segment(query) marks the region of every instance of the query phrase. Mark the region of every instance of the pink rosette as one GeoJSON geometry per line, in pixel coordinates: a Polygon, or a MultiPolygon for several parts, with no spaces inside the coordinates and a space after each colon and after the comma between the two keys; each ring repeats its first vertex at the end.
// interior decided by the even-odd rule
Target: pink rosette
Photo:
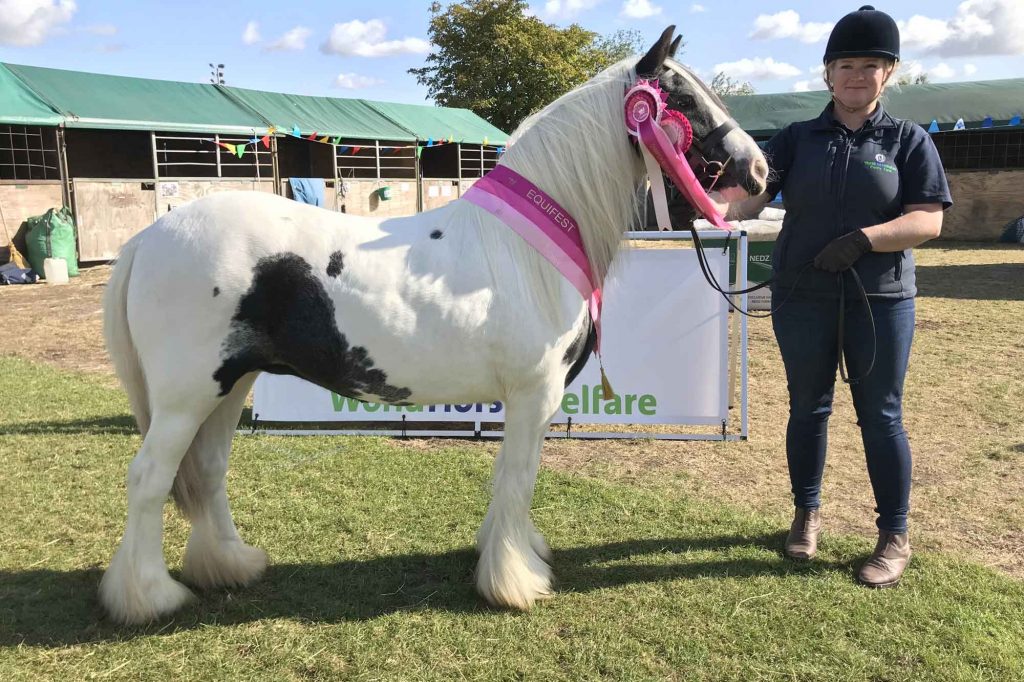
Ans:
{"type": "Polygon", "coordinates": [[[635,137],[639,136],[639,126],[650,118],[656,123],[660,120],[662,112],[665,106],[662,92],[655,81],[639,80],[625,95],[625,121],[629,133],[635,137]]]}
{"type": "Polygon", "coordinates": [[[676,110],[666,109],[663,113],[659,123],[672,143],[674,148],[678,154],[682,154],[686,152],[692,144],[693,136],[692,125],[684,114],[676,110]]]}

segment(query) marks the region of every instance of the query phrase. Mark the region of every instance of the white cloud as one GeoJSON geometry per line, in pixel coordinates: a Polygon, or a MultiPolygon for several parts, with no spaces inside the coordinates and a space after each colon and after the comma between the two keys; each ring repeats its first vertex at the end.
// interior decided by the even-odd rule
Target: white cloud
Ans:
{"type": "MultiPolygon", "coordinates": [[[[900,77],[908,77],[912,80],[924,74],[930,81],[949,80],[957,76],[957,70],[944,62],[941,62],[933,66],[928,66],[919,61],[913,60],[902,61],[896,74],[900,77]]],[[[971,65],[964,66],[964,75],[969,75],[976,69],[971,65]]]]}
{"type": "Polygon", "coordinates": [[[70,21],[77,8],[75,0],[0,0],[0,45],[29,46],[41,44],[64,24],[70,21]]]}
{"type": "Polygon", "coordinates": [[[936,19],[914,14],[908,21],[898,22],[904,48],[919,49],[922,53],[948,57],[975,55],[1024,55],[1024,4],[1019,0],[966,0],[957,7],[956,15],[950,19],[936,19]]]}
{"type": "Polygon", "coordinates": [[[368,57],[379,57],[403,54],[426,54],[430,48],[429,42],[419,38],[408,37],[398,40],[384,40],[387,30],[383,22],[377,18],[364,22],[357,20],[335,24],[332,29],[327,41],[320,47],[323,53],[368,57]]]}
{"type": "Polygon", "coordinates": [[[306,27],[298,26],[288,31],[278,39],[272,43],[268,45],[266,49],[274,51],[281,50],[299,51],[305,49],[305,43],[312,31],[306,27]]]}
{"type": "Polygon", "coordinates": [[[695,3],[690,6],[690,13],[702,13],[707,11],[705,6],[700,4],[695,3]]]}
{"type": "Polygon", "coordinates": [[[658,15],[662,13],[662,9],[659,5],[654,5],[648,0],[626,0],[623,4],[621,14],[626,17],[640,19],[647,18],[658,15]]]}
{"type": "Polygon", "coordinates": [[[545,3],[543,13],[551,18],[570,18],[594,7],[603,0],[549,0],[545,3]]]}
{"type": "Polygon", "coordinates": [[[746,58],[738,61],[716,64],[713,68],[714,73],[723,72],[733,78],[743,80],[753,79],[758,80],[773,80],[787,78],[801,75],[801,70],[790,64],[783,62],[776,62],[772,57],[764,58],[759,57],[752,59],[746,58]]]}
{"type": "Polygon", "coordinates": [[[914,15],[909,20],[896,22],[900,31],[901,47],[906,48],[930,48],[940,44],[949,37],[949,28],[946,21],[938,19],[933,19],[919,15],[914,15]]]}
{"type": "Polygon", "coordinates": [[[243,44],[250,45],[255,44],[262,39],[260,34],[258,21],[249,21],[246,25],[242,37],[243,44]]]}
{"type": "Polygon", "coordinates": [[[825,40],[831,31],[833,24],[829,23],[809,22],[801,22],[799,14],[793,10],[786,10],[770,15],[760,15],[755,19],[754,29],[747,37],[764,40],[788,38],[793,38],[805,43],[816,43],[825,40]]]}
{"type": "Polygon", "coordinates": [[[793,83],[791,87],[791,91],[796,92],[805,92],[824,89],[824,86],[821,80],[811,79],[800,80],[793,83]]]}
{"type": "Polygon", "coordinates": [[[370,87],[384,82],[375,78],[361,75],[354,73],[342,73],[337,76],[334,86],[347,89],[357,89],[370,87]]]}
{"type": "Polygon", "coordinates": [[[977,72],[978,68],[973,64],[970,63],[963,66],[963,74],[966,76],[972,76],[977,72]]]}

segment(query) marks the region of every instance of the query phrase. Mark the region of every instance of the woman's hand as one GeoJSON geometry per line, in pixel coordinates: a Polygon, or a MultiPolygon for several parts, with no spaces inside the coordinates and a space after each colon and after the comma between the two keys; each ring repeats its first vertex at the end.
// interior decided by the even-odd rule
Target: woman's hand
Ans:
{"type": "Polygon", "coordinates": [[[859,229],[841,236],[833,240],[821,250],[814,260],[814,267],[830,272],[841,272],[847,270],[862,256],[872,250],[871,242],[863,230],[859,229]]]}

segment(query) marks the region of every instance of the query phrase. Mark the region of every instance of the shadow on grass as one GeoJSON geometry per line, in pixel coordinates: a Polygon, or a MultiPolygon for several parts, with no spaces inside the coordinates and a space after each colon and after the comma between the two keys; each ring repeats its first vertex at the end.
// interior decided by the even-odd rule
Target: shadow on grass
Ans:
{"type": "MultiPolygon", "coordinates": [[[[103,569],[0,571],[0,646],[63,646],[76,643],[117,640],[188,630],[209,625],[228,625],[272,618],[285,618],[323,623],[370,619],[395,612],[419,610],[498,615],[475,592],[472,572],[477,560],[474,550],[468,548],[433,554],[409,554],[323,564],[271,564],[262,580],[248,589],[199,593],[198,599],[173,617],[144,627],[119,627],[105,618],[95,595],[103,569]]],[[[559,593],[581,593],[633,584],[697,578],[730,579],[757,576],[814,575],[826,570],[851,571],[851,564],[822,561],[801,565],[781,558],[784,533],[759,536],[731,535],[702,538],[656,538],[555,550],[553,560],[559,593]],[[768,550],[776,556],[760,559],[707,558],[705,553],[744,549],[768,550]],[[665,561],[665,554],[676,554],[678,561],[665,561]],[[658,557],[657,562],[644,562],[644,556],[658,557]],[[689,560],[690,553],[701,553],[699,559],[689,560]]]]}
{"type": "Polygon", "coordinates": [[[5,425],[0,426],[0,435],[36,435],[40,434],[69,435],[107,435],[111,434],[130,435],[138,433],[135,421],[132,416],[126,414],[77,420],[61,421],[36,421],[5,425]]]}
{"type": "Polygon", "coordinates": [[[916,266],[916,278],[919,296],[979,300],[1024,300],[1024,263],[999,263],[991,264],[916,266]]]}

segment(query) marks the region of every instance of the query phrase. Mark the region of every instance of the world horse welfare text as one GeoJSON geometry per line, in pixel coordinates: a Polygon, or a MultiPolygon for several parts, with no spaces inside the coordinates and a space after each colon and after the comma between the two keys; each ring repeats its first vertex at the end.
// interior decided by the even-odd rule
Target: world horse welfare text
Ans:
{"type": "MultiPolygon", "coordinates": [[[[609,415],[634,415],[653,416],[657,414],[657,398],[651,394],[618,394],[605,400],[601,385],[583,385],[579,392],[566,392],[563,397],[561,407],[562,412],[568,415],[604,414],[609,415]]],[[[382,403],[365,402],[331,393],[335,412],[362,412],[373,413],[380,412],[481,413],[496,414],[504,408],[500,401],[489,404],[463,404],[395,406],[382,403]]]]}

